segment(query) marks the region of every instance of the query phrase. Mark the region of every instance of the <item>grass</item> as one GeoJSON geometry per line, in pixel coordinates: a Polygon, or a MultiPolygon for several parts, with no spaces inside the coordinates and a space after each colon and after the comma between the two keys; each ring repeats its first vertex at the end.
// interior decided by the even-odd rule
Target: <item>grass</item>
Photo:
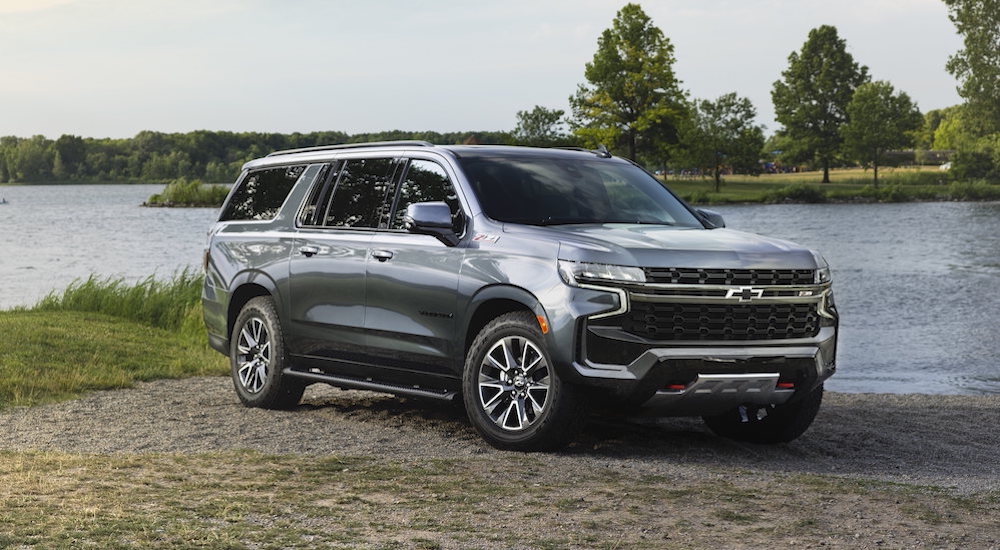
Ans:
{"type": "Polygon", "coordinates": [[[229,185],[206,184],[198,180],[177,179],[167,185],[163,192],[151,196],[144,205],[149,206],[184,207],[221,207],[229,191],[229,185]]]}
{"type": "Polygon", "coordinates": [[[904,534],[892,541],[892,546],[951,546],[966,533],[978,533],[980,542],[998,533],[994,519],[1000,507],[987,496],[959,497],[892,484],[865,483],[826,476],[736,475],[729,481],[710,476],[651,481],[644,473],[628,470],[610,480],[599,468],[567,478],[558,468],[544,468],[545,457],[426,459],[401,459],[328,456],[275,456],[236,451],[210,454],[84,455],[44,452],[0,452],[0,543],[33,546],[260,548],[334,547],[357,548],[570,548],[755,547],[775,544],[852,546],[883,534],[894,525],[904,534]]]}
{"type": "Polygon", "coordinates": [[[76,397],[87,391],[128,387],[137,381],[209,374],[225,374],[226,359],[208,347],[201,318],[200,292],[201,278],[185,270],[166,282],[150,278],[131,285],[121,280],[91,278],[73,284],[64,291],[48,295],[34,307],[0,312],[0,383],[0,407],[30,405],[76,397]]]}
{"type": "Polygon", "coordinates": [[[858,168],[831,171],[831,183],[820,184],[822,172],[810,172],[779,174],[766,174],[759,176],[735,175],[726,177],[719,193],[714,192],[714,181],[708,178],[679,179],[668,176],[665,181],[668,187],[690,202],[696,204],[755,203],[795,202],[800,203],[845,202],[899,202],[945,200],[1000,200],[1000,185],[983,181],[965,182],[949,182],[946,174],[933,167],[881,169],[878,188],[873,185],[871,173],[858,168]]]}

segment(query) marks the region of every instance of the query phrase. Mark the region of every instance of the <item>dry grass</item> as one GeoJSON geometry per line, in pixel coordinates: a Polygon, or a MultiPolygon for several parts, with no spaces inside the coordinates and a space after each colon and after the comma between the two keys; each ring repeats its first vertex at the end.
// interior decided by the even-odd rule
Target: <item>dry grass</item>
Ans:
{"type": "Polygon", "coordinates": [[[968,545],[981,548],[1000,543],[1000,530],[993,519],[1000,511],[997,495],[959,497],[925,488],[815,476],[749,475],[738,472],[707,470],[701,480],[674,480],[602,468],[568,478],[536,457],[514,455],[503,461],[476,458],[395,460],[322,456],[272,456],[246,452],[194,455],[89,455],[0,452],[0,546],[270,548],[325,547],[406,548],[635,548],[756,547],[815,544],[837,547],[888,545],[892,547],[968,545]]]}

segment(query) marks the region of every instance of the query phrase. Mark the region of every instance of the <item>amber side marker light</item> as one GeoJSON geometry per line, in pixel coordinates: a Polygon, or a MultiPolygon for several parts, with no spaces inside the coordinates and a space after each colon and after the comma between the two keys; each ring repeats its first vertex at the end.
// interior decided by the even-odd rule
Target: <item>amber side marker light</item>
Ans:
{"type": "Polygon", "coordinates": [[[539,324],[540,329],[543,334],[548,334],[549,330],[549,325],[547,320],[544,315],[536,315],[537,320],[539,324]]]}

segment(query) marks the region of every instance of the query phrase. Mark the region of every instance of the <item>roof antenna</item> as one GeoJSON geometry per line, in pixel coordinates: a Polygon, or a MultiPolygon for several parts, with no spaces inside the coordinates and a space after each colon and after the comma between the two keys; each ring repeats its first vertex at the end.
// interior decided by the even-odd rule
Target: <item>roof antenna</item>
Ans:
{"type": "Polygon", "coordinates": [[[597,150],[598,155],[604,158],[611,158],[612,156],[607,147],[603,144],[599,144],[597,150]]]}

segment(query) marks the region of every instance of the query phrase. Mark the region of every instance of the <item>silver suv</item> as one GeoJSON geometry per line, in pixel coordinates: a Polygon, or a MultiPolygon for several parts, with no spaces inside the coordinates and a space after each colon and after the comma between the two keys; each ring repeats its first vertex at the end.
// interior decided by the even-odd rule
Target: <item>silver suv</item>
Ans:
{"type": "Polygon", "coordinates": [[[691,208],[638,165],[601,151],[492,146],[437,146],[422,142],[386,142],[281,151],[246,164],[209,236],[204,293],[205,318],[212,347],[230,356],[235,390],[247,406],[279,408],[296,406],[306,386],[315,382],[442,400],[463,400],[471,423],[495,447],[522,450],[554,449],[570,442],[591,411],[615,409],[637,414],[702,416],[713,432],[730,438],[763,443],[790,441],[806,431],[820,407],[824,380],[834,373],[838,321],[827,263],[817,253],[788,242],[727,229],[718,213],[691,208]]]}

